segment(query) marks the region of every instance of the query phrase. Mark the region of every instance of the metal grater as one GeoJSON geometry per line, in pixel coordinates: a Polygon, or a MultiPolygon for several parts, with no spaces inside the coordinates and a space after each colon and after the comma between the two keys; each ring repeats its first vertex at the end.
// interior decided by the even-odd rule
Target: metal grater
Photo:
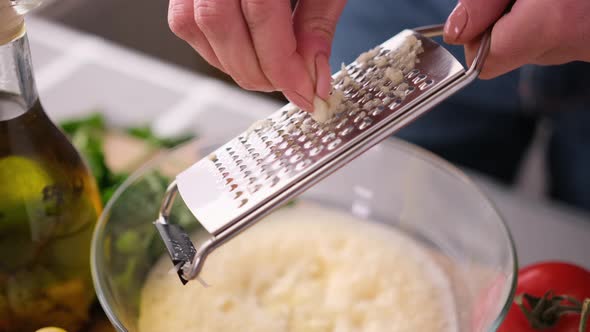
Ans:
{"type": "Polygon", "coordinates": [[[366,74],[381,75],[385,68],[371,67],[354,62],[346,67],[353,78],[361,82],[364,92],[351,88],[344,90],[344,99],[359,107],[349,107],[324,125],[314,121],[309,114],[289,104],[267,118],[265,127],[243,133],[178,175],[169,188],[161,208],[161,213],[155,224],[163,239],[183,284],[198,277],[207,256],[214,250],[274,210],[389,136],[474,80],[478,76],[489,49],[490,33],[485,34],[473,65],[467,71],[448,51],[430,38],[442,34],[442,26],[438,25],[404,31],[382,44],[382,53],[398,49],[409,35],[413,35],[422,42],[423,51],[415,67],[403,76],[407,87],[404,98],[377,92],[366,74]],[[211,236],[197,251],[188,236],[179,226],[168,223],[171,207],[178,192],[190,210],[211,236]],[[362,108],[369,101],[371,106],[362,108]]]}

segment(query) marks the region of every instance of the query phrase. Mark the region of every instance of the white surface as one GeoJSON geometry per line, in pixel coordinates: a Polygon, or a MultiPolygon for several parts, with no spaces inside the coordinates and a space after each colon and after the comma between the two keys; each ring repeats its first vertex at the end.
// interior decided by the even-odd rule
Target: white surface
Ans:
{"type": "MultiPolygon", "coordinates": [[[[194,74],[109,43],[102,39],[80,33],[37,18],[28,18],[27,24],[40,96],[48,112],[55,120],[87,114],[94,111],[102,111],[110,121],[118,126],[153,122],[157,124],[154,129],[163,133],[177,133],[182,130],[196,131],[206,136],[220,136],[219,128],[203,124],[200,120],[200,115],[206,112],[219,112],[226,115],[250,113],[257,118],[270,113],[281,106],[275,102],[241,90],[220,82],[194,74]]],[[[228,116],[221,129],[236,132],[244,128],[234,126],[232,117],[228,116]]]]}
{"type": "Polygon", "coordinates": [[[515,241],[519,260],[522,265],[543,260],[561,260],[573,262],[590,268],[590,215],[543,199],[528,198],[519,193],[496,184],[480,176],[468,173],[493,202],[508,225],[515,241]]]}
{"type": "MultiPolygon", "coordinates": [[[[100,39],[75,32],[38,19],[28,19],[28,26],[40,95],[49,114],[55,120],[82,115],[98,110],[104,113],[109,121],[116,125],[127,125],[154,122],[156,130],[161,133],[177,133],[184,130],[193,131],[212,139],[227,139],[244,130],[255,120],[279,108],[280,104],[191,73],[108,43],[100,39]]],[[[520,264],[527,264],[538,260],[555,259],[570,261],[590,267],[590,216],[546,201],[527,198],[490,182],[479,176],[471,175],[489,196],[507,222],[516,240],[520,264]]]]}

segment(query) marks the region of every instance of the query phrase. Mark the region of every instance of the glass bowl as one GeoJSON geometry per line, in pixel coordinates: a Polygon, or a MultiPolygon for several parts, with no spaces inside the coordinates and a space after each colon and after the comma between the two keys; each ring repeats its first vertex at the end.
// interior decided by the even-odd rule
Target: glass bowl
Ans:
{"type": "MultiPolygon", "coordinates": [[[[514,245],[506,225],[491,203],[465,175],[448,163],[415,146],[392,138],[380,144],[324,180],[300,196],[298,200],[309,201],[333,208],[370,222],[381,223],[404,233],[426,248],[448,283],[453,299],[452,304],[458,331],[472,332],[496,330],[510,307],[515,287],[517,264],[514,245]]],[[[138,327],[140,292],[150,270],[165,251],[152,223],[156,218],[164,190],[173,176],[216,148],[220,143],[209,144],[195,140],[152,161],[136,172],[120,187],[106,207],[97,225],[92,242],[91,263],[94,283],[100,302],[117,331],[141,332],[138,327]]],[[[198,232],[199,225],[186,209],[181,200],[177,198],[172,220],[191,232],[198,232]]],[[[200,287],[198,281],[182,286],[179,280],[178,287],[200,287]]],[[[174,319],[163,313],[159,319],[174,319]]]]}

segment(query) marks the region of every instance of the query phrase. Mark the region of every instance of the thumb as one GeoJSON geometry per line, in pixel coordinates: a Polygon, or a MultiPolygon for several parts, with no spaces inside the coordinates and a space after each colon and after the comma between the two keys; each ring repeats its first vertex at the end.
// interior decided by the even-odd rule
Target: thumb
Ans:
{"type": "Polygon", "coordinates": [[[346,3],[346,0],[299,0],[294,15],[294,28],[297,40],[297,50],[303,57],[309,72],[316,85],[316,94],[326,100],[331,90],[331,72],[329,60],[333,38],[338,20],[346,3]]]}
{"type": "Polygon", "coordinates": [[[450,44],[465,44],[470,42],[477,38],[491,26],[500,18],[510,2],[510,0],[460,0],[459,2],[447,20],[444,31],[444,41],[450,44]]]}

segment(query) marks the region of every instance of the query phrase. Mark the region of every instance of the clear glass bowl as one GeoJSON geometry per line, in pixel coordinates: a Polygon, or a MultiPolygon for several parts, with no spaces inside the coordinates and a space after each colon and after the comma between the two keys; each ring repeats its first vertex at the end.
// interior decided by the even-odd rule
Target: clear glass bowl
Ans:
{"type": "MultiPolygon", "coordinates": [[[[382,143],[303,194],[300,198],[338,209],[365,219],[382,223],[400,230],[430,249],[451,285],[459,332],[495,331],[503,319],[512,302],[516,278],[517,264],[514,245],[509,231],[498,213],[486,197],[456,168],[434,156],[412,145],[393,139],[382,143]]],[[[137,327],[140,290],[150,269],[164,252],[161,242],[152,223],[156,218],[163,191],[171,177],[214,149],[220,144],[206,144],[201,141],[194,141],[154,160],[135,173],[116,193],[105,209],[96,228],[92,244],[92,268],[94,283],[100,301],[114,326],[120,331],[140,332],[137,327]]],[[[181,199],[178,199],[176,221],[193,233],[199,224],[186,212],[181,199]]]]}

